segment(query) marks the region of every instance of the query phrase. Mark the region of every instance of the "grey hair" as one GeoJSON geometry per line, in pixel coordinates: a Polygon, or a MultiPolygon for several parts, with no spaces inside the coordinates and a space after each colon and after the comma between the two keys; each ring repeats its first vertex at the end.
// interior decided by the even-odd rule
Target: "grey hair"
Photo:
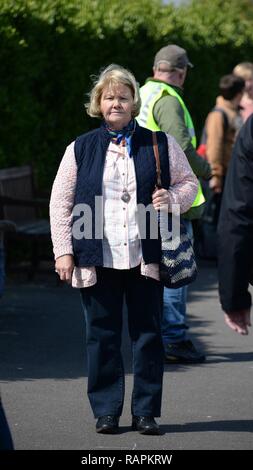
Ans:
{"type": "Polygon", "coordinates": [[[122,84],[129,87],[132,93],[134,102],[133,107],[132,116],[134,117],[138,115],[140,111],[141,103],[140,95],[139,90],[139,86],[133,74],[128,70],[119,65],[115,64],[111,64],[101,71],[99,76],[94,78],[94,85],[89,94],[89,102],[85,104],[87,110],[87,114],[92,117],[96,117],[101,118],[102,116],[100,105],[102,93],[106,87],[115,85],[122,84]]]}

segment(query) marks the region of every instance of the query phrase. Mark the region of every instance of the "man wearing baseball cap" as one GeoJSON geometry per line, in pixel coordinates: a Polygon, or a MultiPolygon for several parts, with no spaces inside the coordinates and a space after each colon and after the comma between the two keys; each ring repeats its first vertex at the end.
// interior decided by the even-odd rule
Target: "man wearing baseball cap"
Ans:
{"type": "MultiPolygon", "coordinates": [[[[209,179],[211,175],[210,165],[196,153],[196,138],[193,123],[189,112],[183,100],[183,85],[187,74],[188,68],[193,66],[189,59],[185,50],[177,45],[173,44],[164,47],[157,52],[154,61],[152,78],[147,79],[145,85],[140,89],[142,105],[138,120],[139,124],[154,131],[163,131],[173,136],[182,148],[196,176],[209,179]]],[[[164,301],[162,330],[166,362],[173,363],[199,363],[204,361],[205,357],[202,353],[197,351],[187,334],[186,313],[187,285],[178,289],[164,289],[164,301]]],[[[191,219],[200,218],[205,200],[199,184],[199,191],[191,209],[184,216],[184,221],[190,236],[192,237],[192,228],[191,219]]]]}
{"type": "Polygon", "coordinates": [[[160,63],[166,63],[168,64],[170,68],[176,68],[183,69],[188,66],[193,67],[193,65],[188,59],[186,51],[182,48],[176,45],[169,45],[164,47],[158,51],[155,57],[154,64],[155,68],[160,63]]]}

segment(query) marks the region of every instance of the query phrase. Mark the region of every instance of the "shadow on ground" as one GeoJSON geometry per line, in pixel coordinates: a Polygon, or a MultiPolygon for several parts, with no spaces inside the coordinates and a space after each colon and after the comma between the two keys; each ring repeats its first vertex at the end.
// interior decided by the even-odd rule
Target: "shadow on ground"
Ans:
{"type": "Polygon", "coordinates": [[[222,432],[253,432],[253,420],[219,420],[216,421],[192,422],[180,425],[161,425],[160,427],[162,433],[177,433],[198,432],[196,433],[213,431],[222,432]]]}
{"type": "MultiPolygon", "coordinates": [[[[28,283],[24,277],[12,276],[8,282],[5,294],[1,302],[0,325],[0,353],[1,357],[0,374],[0,380],[29,380],[41,378],[70,379],[86,376],[85,330],[84,319],[78,291],[67,286],[59,285],[53,272],[51,273],[37,277],[33,282],[28,283]]],[[[196,282],[191,286],[189,294],[189,302],[203,300],[216,286],[216,272],[212,266],[200,267],[200,274],[196,282]]],[[[122,347],[126,373],[131,373],[131,350],[125,321],[122,347]]],[[[239,354],[214,354],[209,362],[251,360],[250,353],[241,358],[239,354]]],[[[208,322],[193,316],[189,316],[189,324],[192,329],[204,326],[208,327],[208,322]]],[[[199,347],[205,349],[200,339],[196,333],[194,339],[199,347]]],[[[183,371],[184,367],[174,366],[165,366],[173,368],[183,371]]]]}

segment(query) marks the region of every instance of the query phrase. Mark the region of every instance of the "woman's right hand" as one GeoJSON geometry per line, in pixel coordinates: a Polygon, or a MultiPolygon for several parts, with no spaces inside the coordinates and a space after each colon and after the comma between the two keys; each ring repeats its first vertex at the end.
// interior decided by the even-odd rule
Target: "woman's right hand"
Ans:
{"type": "Polygon", "coordinates": [[[64,255],[56,259],[55,266],[55,270],[58,274],[61,280],[66,282],[70,284],[72,279],[72,275],[74,267],[74,260],[73,255],[64,255]]]}

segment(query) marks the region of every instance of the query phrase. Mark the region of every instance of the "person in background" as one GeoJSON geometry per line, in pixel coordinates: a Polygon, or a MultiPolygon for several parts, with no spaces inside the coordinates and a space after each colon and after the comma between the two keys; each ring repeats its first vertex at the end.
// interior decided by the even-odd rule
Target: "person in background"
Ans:
{"type": "MultiPolygon", "coordinates": [[[[3,296],[5,284],[5,257],[4,238],[4,234],[7,232],[15,231],[16,227],[15,223],[9,220],[0,220],[0,298],[3,296]]],[[[3,407],[0,393],[0,450],[14,450],[13,442],[8,423],[3,407]]]]}
{"type": "MultiPolygon", "coordinates": [[[[162,175],[162,189],[156,189],[156,164],[153,149],[152,132],[139,126],[135,119],[140,110],[140,96],[136,81],[132,73],[120,66],[113,64],[103,70],[92,88],[87,110],[89,115],[103,119],[100,127],[79,137],[67,147],[53,185],[50,206],[50,215],[52,238],[56,262],[55,266],[61,280],[69,282],[80,290],[86,321],[86,337],[88,361],[88,395],[94,416],[97,420],[96,429],[98,433],[117,433],[124,397],[124,372],[121,351],[122,312],[124,297],[127,305],[129,333],[132,341],[134,381],[131,406],[132,418],[132,429],[144,434],[159,434],[159,427],[154,418],[160,416],[161,409],[163,366],[163,349],[160,324],[161,314],[161,299],[159,277],[159,263],[161,256],[161,243],[158,237],[153,239],[147,229],[147,237],[140,235],[137,209],[139,205],[151,208],[157,220],[157,211],[165,205],[170,213],[173,203],[179,204],[181,212],[187,211],[196,197],[197,181],[182,150],[173,138],[162,132],[157,133],[162,175]],[[75,211],[88,208],[88,214],[84,219],[75,211]],[[100,221],[103,225],[90,224],[88,216],[92,216],[92,221],[100,221]],[[102,204],[101,212],[97,207],[97,196],[102,204]]],[[[144,214],[146,223],[150,212],[144,214]]]]}
{"type": "Polygon", "coordinates": [[[198,226],[197,249],[200,257],[208,259],[217,259],[218,253],[218,245],[217,224],[218,224],[223,188],[227,171],[231,157],[232,149],[239,130],[243,123],[240,114],[240,102],[243,94],[244,86],[244,80],[232,74],[221,77],[219,84],[219,96],[217,97],[215,107],[211,110],[207,116],[201,140],[201,144],[198,150],[204,150],[205,157],[209,162],[212,169],[212,177],[209,182],[203,180],[202,184],[206,200],[204,211],[198,226]]]}
{"type": "Polygon", "coordinates": [[[243,79],[232,74],[221,77],[219,84],[219,95],[216,100],[215,108],[208,114],[205,125],[206,135],[206,155],[212,169],[212,177],[209,182],[209,186],[214,193],[222,193],[224,180],[229,164],[234,143],[239,130],[242,125],[242,120],[240,116],[240,103],[243,95],[245,83],[243,79]]]}
{"type": "Polygon", "coordinates": [[[249,62],[242,62],[235,66],[233,70],[233,74],[244,79],[245,83],[244,93],[240,102],[241,110],[240,112],[243,120],[245,122],[249,116],[253,113],[253,63],[249,62]]]}
{"type": "MultiPolygon", "coordinates": [[[[192,66],[185,50],[177,45],[172,44],[162,48],[157,53],[154,59],[153,72],[153,77],[147,79],[146,83],[140,88],[142,104],[138,120],[139,124],[149,129],[156,131],[160,130],[169,134],[174,137],[185,153],[195,175],[207,179],[211,177],[211,172],[209,163],[201,158],[196,151],[196,138],[192,119],[183,99],[183,87],[187,74],[188,68],[192,66]]],[[[196,349],[188,335],[186,318],[187,285],[178,289],[164,289],[162,331],[166,363],[199,363],[205,360],[204,354],[196,349]]],[[[200,186],[198,194],[190,210],[184,216],[184,220],[189,236],[193,237],[192,225],[191,220],[200,218],[203,210],[204,198],[200,186]]]]}
{"type": "Polygon", "coordinates": [[[14,450],[13,440],[11,434],[10,430],[1,399],[1,394],[0,397],[0,451],[7,450],[14,450]]]}
{"type": "Polygon", "coordinates": [[[248,289],[249,283],[253,284],[253,246],[252,242],[253,238],[253,114],[244,124],[240,131],[233,150],[232,157],[228,171],[224,190],[218,227],[218,237],[219,242],[218,263],[219,295],[222,308],[225,313],[225,322],[231,329],[240,334],[244,335],[248,334],[248,327],[251,326],[250,317],[251,304],[252,302],[251,295],[248,289]]]}

